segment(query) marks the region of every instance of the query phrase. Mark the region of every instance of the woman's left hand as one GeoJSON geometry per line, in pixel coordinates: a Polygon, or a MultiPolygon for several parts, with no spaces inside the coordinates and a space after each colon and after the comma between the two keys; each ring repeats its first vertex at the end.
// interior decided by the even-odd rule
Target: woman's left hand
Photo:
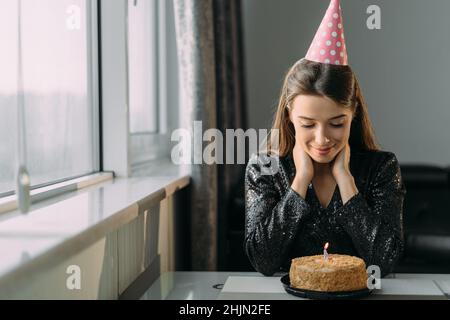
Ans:
{"type": "Polygon", "coordinates": [[[344,179],[348,177],[351,177],[351,174],[349,166],[350,160],[350,147],[348,143],[347,143],[345,147],[342,149],[331,163],[331,170],[334,177],[336,181],[338,181],[344,179]]]}

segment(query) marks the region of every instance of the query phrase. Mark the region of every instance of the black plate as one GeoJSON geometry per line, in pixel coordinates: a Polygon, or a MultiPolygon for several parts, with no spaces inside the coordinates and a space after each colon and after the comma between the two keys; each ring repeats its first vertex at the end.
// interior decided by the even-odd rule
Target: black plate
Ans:
{"type": "Polygon", "coordinates": [[[366,289],[354,291],[338,292],[324,292],[307,290],[295,288],[290,286],[289,274],[287,274],[280,279],[287,293],[300,297],[304,298],[313,299],[327,300],[332,299],[355,299],[365,297],[369,295],[373,290],[366,289]]]}

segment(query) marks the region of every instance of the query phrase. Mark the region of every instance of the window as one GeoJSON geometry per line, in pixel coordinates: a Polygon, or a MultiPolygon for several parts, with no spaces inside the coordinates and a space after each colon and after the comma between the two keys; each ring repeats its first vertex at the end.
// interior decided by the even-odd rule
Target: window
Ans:
{"type": "Polygon", "coordinates": [[[156,0],[129,0],[128,5],[128,44],[129,76],[130,127],[130,134],[158,133],[158,110],[157,83],[158,79],[157,60],[157,27],[156,0]]]}
{"type": "Polygon", "coordinates": [[[170,137],[171,130],[178,125],[178,75],[173,4],[173,0],[128,0],[128,70],[130,119],[131,163],[134,167],[154,159],[169,156],[171,144],[170,137]]]}
{"type": "Polygon", "coordinates": [[[15,187],[14,181],[18,163],[18,112],[19,104],[23,103],[25,130],[25,146],[26,166],[30,175],[32,187],[49,184],[99,171],[99,146],[98,94],[96,48],[96,1],[81,0],[0,0],[0,39],[2,46],[0,53],[0,141],[0,195],[13,194],[15,187]]]}

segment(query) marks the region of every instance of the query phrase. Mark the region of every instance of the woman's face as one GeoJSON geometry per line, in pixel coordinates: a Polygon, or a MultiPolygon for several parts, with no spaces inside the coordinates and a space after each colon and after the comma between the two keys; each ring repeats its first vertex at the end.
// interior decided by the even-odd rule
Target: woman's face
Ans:
{"type": "Polygon", "coordinates": [[[349,138],[352,119],[352,112],[347,108],[342,107],[328,97],[323,97],[307,95],[299,95],[294,99],[290,113],[290,119],[295,128],[296,136],[296,140],[310,156],[315,161],[319,163],[330,163],[348,142],[349,138]]]}

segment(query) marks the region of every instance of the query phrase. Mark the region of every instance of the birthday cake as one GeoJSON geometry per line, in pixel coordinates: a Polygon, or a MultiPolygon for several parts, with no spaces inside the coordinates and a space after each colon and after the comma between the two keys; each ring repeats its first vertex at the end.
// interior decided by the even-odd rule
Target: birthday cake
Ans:
{"type": "Polygon", "coordinates": [[[292,259],[289,275],[291,287],[307,290],[326,292],[340,292],[361,290],[367,288],[367,277],[365,261],[357,257],[337,254],[330,254],[326,260],[323,255],[308,256],[292,259]]]}

